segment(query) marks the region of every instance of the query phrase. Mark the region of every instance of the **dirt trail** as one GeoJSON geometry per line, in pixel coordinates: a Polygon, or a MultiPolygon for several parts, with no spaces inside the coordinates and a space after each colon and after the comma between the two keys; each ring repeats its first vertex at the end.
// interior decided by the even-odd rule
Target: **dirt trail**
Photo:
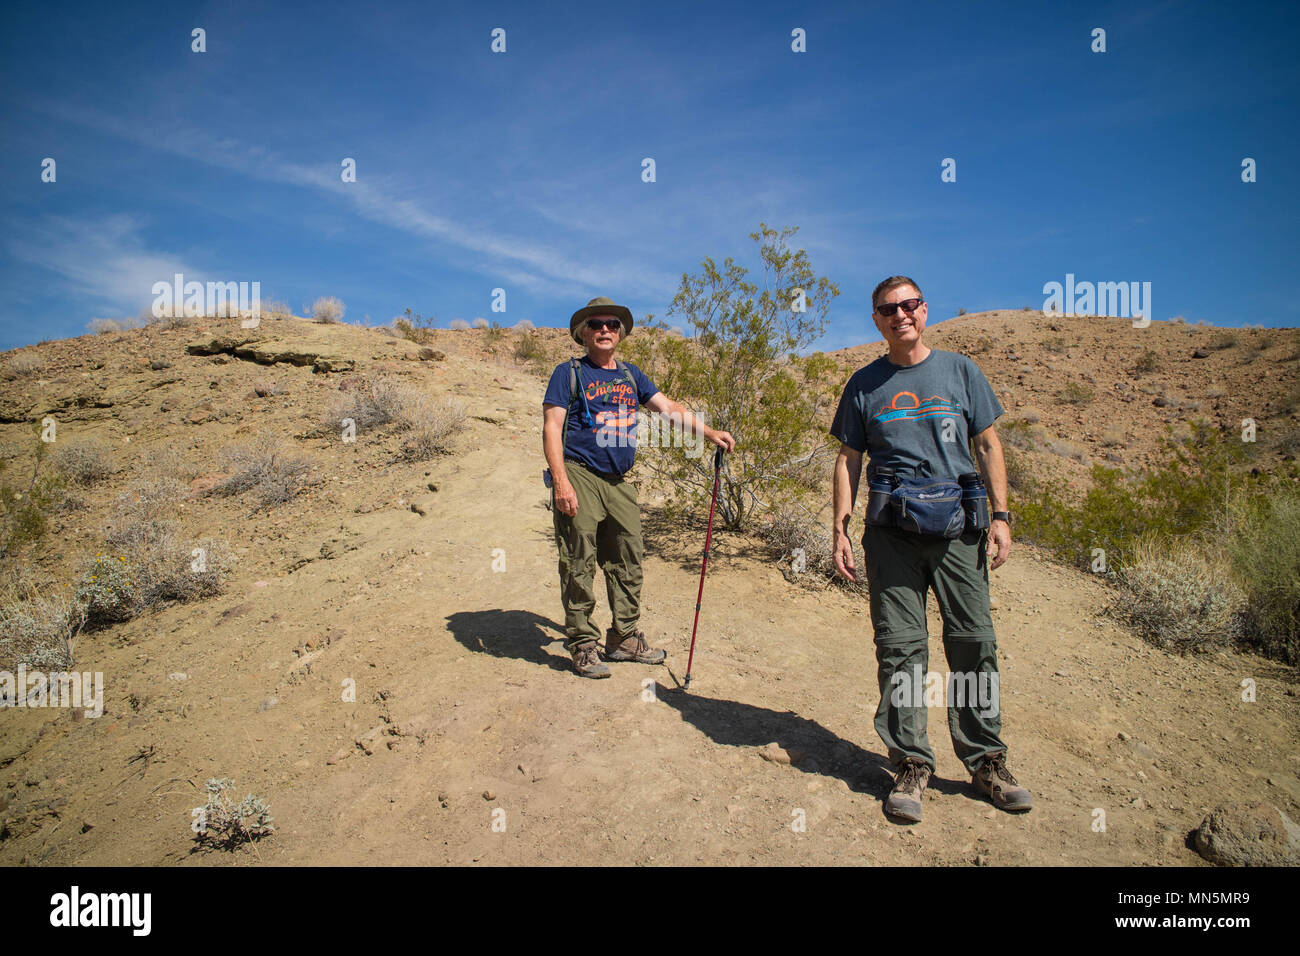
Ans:
{"type": "MultiPolygon", "coordinates": [[[[939,762],[919,827],[897,827],[880,812],[890,778],[871,722],[876,702],[873,650],[864,600],[836,591],[798,588],[735,536],[721,535],[709,568],[692,691],[681,693],[703,535],[655,535],[646,564],[644,626],[653,643],[669,650],[668,668],[614,663],[609,681],[577,679],[563,650],[554,546],[540,476],[540,380],[520,369],[492,368],[453,354],[439,372],[449,392],[470,396],[475,416],[451,455],[420,467],[341,477],[304,508],[267,518],[268,544],[240,540],[251,549],[226,595],[199,605],[175,606],[82,641],[76,667],[106,674],[106,715],[87,720],[67,711],[9,711],[0,732],[5,827],[0,863],[85,864],[516,864],[827,863],[1047,865],[1200,864],[1184,837],[1220,801],[1267,800],[1300,820],[1300,708],[1294,674],[1261,658],[1232,654],[1185,660],[1153,650],[1100,615],[1104,586],[1021,545],[993,576],[1011,767],[1037,798],[1032,814],[1012,818],[977,798],[949,743],[945,711],[930,708],[930,735],[939,762]],[[191,813],[205,779],[223,775],[271,801],[276,835],[236,854],[192,853],[191,813]],[[764,760],[758,749],[771,742],[804,755],[795,766],[764,760]],[[1242,702],[1240,683],[1256,680],[1258,701],[1242,702]],[[347,681],[355,681],[356,703],[342,700],[347,681]]],[[[945,671],[933,613],[931,669],[945,671]]]]}

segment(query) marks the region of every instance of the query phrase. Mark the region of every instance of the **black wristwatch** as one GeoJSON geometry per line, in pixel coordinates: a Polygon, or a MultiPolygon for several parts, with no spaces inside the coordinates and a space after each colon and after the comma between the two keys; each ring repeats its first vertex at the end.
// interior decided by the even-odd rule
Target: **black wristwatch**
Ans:
{"type": "Polygon", "coordinates": [[[996,511],[991,514],[991,520],[1000,520],[1008,523],[1009,525],[1011,518],[1011,513],[1008,511],[996,511]]]}

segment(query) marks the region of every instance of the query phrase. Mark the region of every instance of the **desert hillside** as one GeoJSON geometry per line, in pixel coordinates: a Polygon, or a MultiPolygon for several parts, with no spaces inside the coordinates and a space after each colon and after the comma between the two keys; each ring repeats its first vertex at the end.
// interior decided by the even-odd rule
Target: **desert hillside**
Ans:
{"type": "MultiPolygon", "coordinates": [[[[658,488],[641,488],[647,535],[644,630],[669,653],[668,667],[611,663],[612,680],[586,681],[569,672],[539,436],[543,376],[573,348],[564,331],[435,331],[420,345],[373,329],[281,319],[244,331],[234,319],[52,341],[0,356],[0,444],[11,474],[30,474],[37,425],[55,419],[59,444],[94,443],[112,456],[112,472],[70,489],[44,538],[5,558],[49,591],[74,586],[119,523],[154,490],[187,540],[225,541],[233,564],[222,593],[167,605],[79,637],[73,670],[104,674],[104,716],[61,708],[0,711],[0,864],[606,863],[1205,865],[1186,838],[1217,805],[1270,804],[1300,821],[1300,680],[1294,670],[1253,655],[1226,652],[1186,659],[1155,650],[1102,614],[1107,587],[1020,544],[993,577],[1010,766],[1037,798],[1033,813],[1011,818],[977,797],[949,744],[945,711],[931,707],[929,725],[938,763],[921,826],[897,827],[880,810],[891,781],[872,719],[878,696],[869,620],[863,597],[791,583],[750,537],[715,533],[690,693],[682,690],[704,530],[671,528],[661,519],[658,488]],[[465,422],[436,453],[423,454],[400,423],[380,423],[342,441],[331,416],[380,382],[399,383],[441,408],[461,403],[465,422]],[[211,777],[269,801],[275,833],[233,852],[196,850],[191,815],[211,777]],[[268,441],[303,463],[284,499],[259,508],[255,490],[217,494],[240,459],[230,451],[268,441]],[[1242,700],[1248,677],[1258,697],[1242,700]]],[[[963,316],[927,329],[929,345],[971,353],[988,375],[1013,420],[1024,421],[1034,465],[1079,482],[1091,460],[1148,464],[1165,427],[1199,416],[1234,427],[1249,416],[1259,423],[1258,467],[1295,459],[1300,387],[1300,330],[1237,330],[1007,312],[963,316]]],[[[879,343],[834,353],[846,373],[881,354],[879,343]]],[[[946,670],[932,611],[931,669],[946,670]]]]}

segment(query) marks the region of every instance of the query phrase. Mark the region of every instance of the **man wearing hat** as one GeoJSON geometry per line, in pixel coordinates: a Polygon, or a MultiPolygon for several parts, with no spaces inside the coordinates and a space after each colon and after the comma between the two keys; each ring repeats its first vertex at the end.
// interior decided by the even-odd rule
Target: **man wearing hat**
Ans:
{"type": "Polygon", "coordinates": [[[586,355],[555,367],[543,400],[543,445],[553,492],[553,516],[565,617],[566,647],[573,657],[575,673],[588,678],[609,677],[598,643],[600,633],[590,619],[595,606],[594,580],[596,563],[603,570],[613,622],[605,636],[604,659],[662,664],[667,652],[650,647],[639,628],[643,546],[636,488],[622,477],[634,465],[637,413],[642,405],[730,452],[736,443],[729,433],[710,429],[692,413],[659,391],[638,367],[614,359],[616,345],[633,330],[631,310],[598,296],[571,316],[571,336],[586,349],[586,355]]]}

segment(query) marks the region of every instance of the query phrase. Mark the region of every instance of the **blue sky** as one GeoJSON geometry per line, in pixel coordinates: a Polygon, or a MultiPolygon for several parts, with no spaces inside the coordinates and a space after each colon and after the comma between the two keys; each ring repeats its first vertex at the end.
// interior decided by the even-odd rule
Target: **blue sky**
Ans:
{"type": "Polygon", "coordinates": [[[152,285],[181,271],[188,280],[260,282],[263,298],[286,301],[296,312],[322,294],[345,300],[348,320],[383,324],[408,307],[446,324],[456,318],[558,325],[595,294],[663,317],[681,276],[709,256],[756,264],[749,235],[760,223],[795,225],[816,269],[841,285],[822,348],[879,339],[869,321],[871,288],[894,272],[916,276],[931,303],[931,322],[957,312],[1042,305],[1047,281],[1151,281],[1156,320],[1178,315],[1223,325],[1300,326],[1293,285],[1300,227],[1296,185],[1299,15],[1294,5],[1190,3],[629,4],[223,3],[5,4],[0,19],[3,238],[0,242],[0,349],[83,333],[89,319],[137,314],[153,301],[152,285]],[[1242,158],[1256,159],[1258,182],[1241,182],[1242,158]],[[357,160],[357,182],[340,181],[342,158],[357,160]],[[491,313],[492,289],[506,289],[507,313],[491,313]],[[1091,52],[1093,27],[1106,29],[1107,53],[1091,52]],[[506,53],[491,53],[491,30],[506,29],[506,53]],[[655,158],[657,182],[641,182],[642,158],[655,158]],[[41,182],[43,158],[57,160],[57,182],[41,182]],[[806,30],[807,53],[791,52],[793,28],[806,30]],[[956,159],[957,182],[941,182],[941,161],[956,159]],[[205,29],[207,52],[191,52],[193,28],[205,29]]]}

